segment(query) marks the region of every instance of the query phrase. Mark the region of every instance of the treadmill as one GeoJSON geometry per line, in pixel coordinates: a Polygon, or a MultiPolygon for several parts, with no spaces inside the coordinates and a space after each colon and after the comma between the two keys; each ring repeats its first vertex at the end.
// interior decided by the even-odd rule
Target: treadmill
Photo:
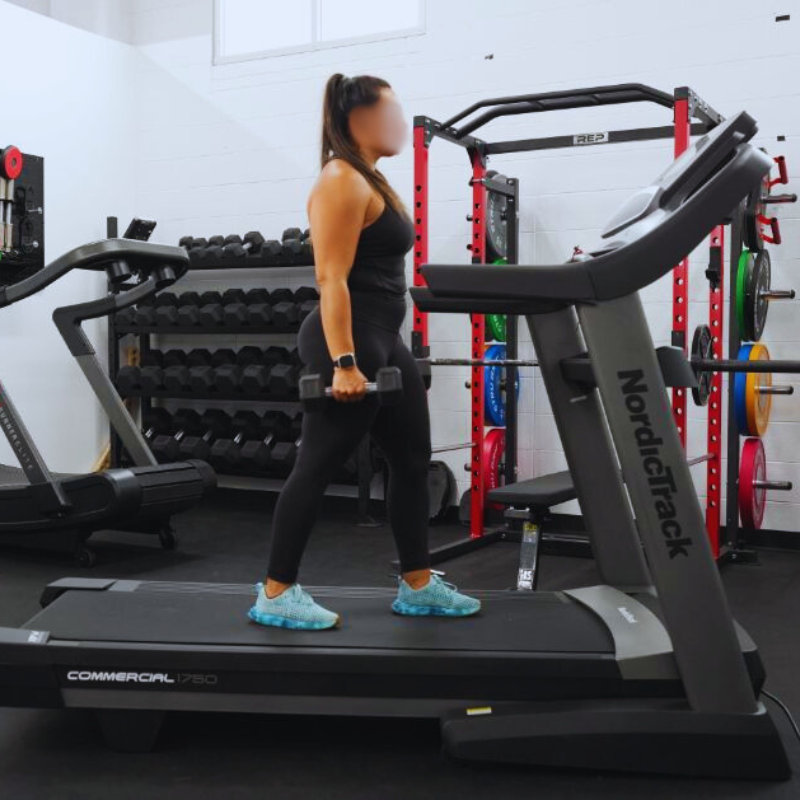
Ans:
{"type": "Polygon", "coordinates": [[[445,752],[454,759],[730,778],[786,779],[791,772],[781,738],[759,696],[766,675],[754,642],[732,619],[705,533],[700,507],[674,424],[638,290],[663,276],[729,214],[770,168],[769,158],[747,143],[757,130],[752,117],[740,112],[697,142],[648,188],[635,194],[609,224],[602,245],[588,261],[548,266],[426,265],[427,288],[413,291],[416,301],[433,310],[525,313],[602,576],[602,585],[536,593],[476,592],[484,604],[479,616],[461,619],[399,617],[390,612],[392,589],[309,587],[316,598],[342,613],[343,627],[325,632],[302,632],[256,626],[245,618],[256,592],[253,586],[67,578],[48,585],[42,596],[43,609],[20,629],[0,628],[0,703],[12,706],[92,709],[110,746],[127,751],[152,748],[165,712],[182,711],[433,717],[440,719],[445,752]],[[589,351],[598,386],[588,390],[565,379],[559,363],[589,351]]]}
{"type": "Polygon", "coordinates": [[[124,239],[108,239],[74,249],[25,280],[0,289],[0,309],[39,292],[74,269],[105,271],[116,291],[96,301],[55,309],[53,319],[72,354],[76,358],[135,466],[81,475],[57,475],[49,470],[4,386],[0,382],[0,426],[21,466],[0,465],[0,543],[73,550],[78,565],[91,567],[96,555],[85,543],[95,530],[120,529],[159,534],[163,547],[175,546],[169,518],[195,505],[217,485],[214,470],[201,460],[158,465],[81,327],[84,320],[105,316],[147,298],[178,280],[188,270],[188,259],[184,249],[124,239]]]}

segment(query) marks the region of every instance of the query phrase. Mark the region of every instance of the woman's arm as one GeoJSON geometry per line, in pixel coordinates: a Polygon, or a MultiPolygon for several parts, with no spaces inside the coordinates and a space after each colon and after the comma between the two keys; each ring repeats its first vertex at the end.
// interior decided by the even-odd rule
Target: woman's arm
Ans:
{"type": "MultiPolygon", "coordinates": [[[[327,345],[332,359],[355,352],[352,330],[351,303],[347,280],[352,267],[358,242],[373,193],[364,178],[350,167],[337,161],[333,161],[326,166],[312,192],[309,202],[309,218],[313,239],[316,276],[320,291],[320,312],[327,345]]],[[[364,396],[366,378],[357,367],[336,370],[333,388],[334,398],[341,401],[358,400],[364,396]]]]}

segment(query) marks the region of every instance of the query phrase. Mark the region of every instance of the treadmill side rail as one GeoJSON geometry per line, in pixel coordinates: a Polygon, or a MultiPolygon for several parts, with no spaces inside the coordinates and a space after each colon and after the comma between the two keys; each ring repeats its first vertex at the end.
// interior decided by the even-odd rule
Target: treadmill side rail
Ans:
{"type": "Polygon", "coordinates": [[[663,623],[652,611],[633,597],[607,585],[564,590],[566,594],[600,617],[613,637],[618,665],[624,679],[639,680],[679,679],[679,675],[673,652],[671,640],[663,623]]]}

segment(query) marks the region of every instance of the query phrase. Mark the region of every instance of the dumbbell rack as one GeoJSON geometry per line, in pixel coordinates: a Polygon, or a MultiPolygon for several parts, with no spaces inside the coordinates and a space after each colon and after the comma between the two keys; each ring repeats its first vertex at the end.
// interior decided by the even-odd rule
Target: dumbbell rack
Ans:
{"type": "MultiPolygon", "coordinates": [[[[116,376],[120,368],[120,343],[122,338],[131,335],[138,337],[139,354],[146,354],[151,348],[151,337],[178,334],[213,336],[252,335],[285,335],[297,334],[299,326],[254,325],[240,326],[226,324],[213,326],[153,325],[119,324],[113,316],[108,323],[108,354],[109,374],[116,376]]],[[[179,393],[164,390],[144,391],[134,389],[126,393],[127,397],[140,399],[142,416],[148,412],[153,399],[180,399],[209,402],[217,401],[259,403],[300,403],[297,393],[283,395],[274,393],[254,394],[214,391],[201,394],[194,392],[179,393]]],[[[365,436],[355,456],[358,476],[358,524],[367,525],[375,524],[369,514],[370,487],[373,474],[373,456],[370,438],[365,436]]],[[[195,267],[196,258],[189,269],[207,269],[283,267],[300,267],[313,265],[313,259],[310,263],[299,263],[293,258],[278,264],[273,260],[268,265],[260,262],[257,257],[220,260],[195,267]]],[[[112,466],[121,466],[123,459],[122,443],[112,427],[110,431],[110,458],[112,466]]],[[[109,238],[118,236],[117,219],[109,216],[107,224],[109,238]]],[[[276,473],[247,471],[246,477],[280,479],[276,473]]]]}

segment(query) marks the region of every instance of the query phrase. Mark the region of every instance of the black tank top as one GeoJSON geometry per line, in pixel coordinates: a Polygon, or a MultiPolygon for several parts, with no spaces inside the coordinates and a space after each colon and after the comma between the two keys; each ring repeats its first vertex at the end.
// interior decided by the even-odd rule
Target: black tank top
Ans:
{"type": "Polygon", "coordinates": [[[352,268],[348,280],[354,318],[388,329],[399,330],[405,316],[407,285],[405,275],[405,256],[414,244],[414,230],[411,222],[399,213],[387,202],[381,215],[361,232],[352,268]]]}

